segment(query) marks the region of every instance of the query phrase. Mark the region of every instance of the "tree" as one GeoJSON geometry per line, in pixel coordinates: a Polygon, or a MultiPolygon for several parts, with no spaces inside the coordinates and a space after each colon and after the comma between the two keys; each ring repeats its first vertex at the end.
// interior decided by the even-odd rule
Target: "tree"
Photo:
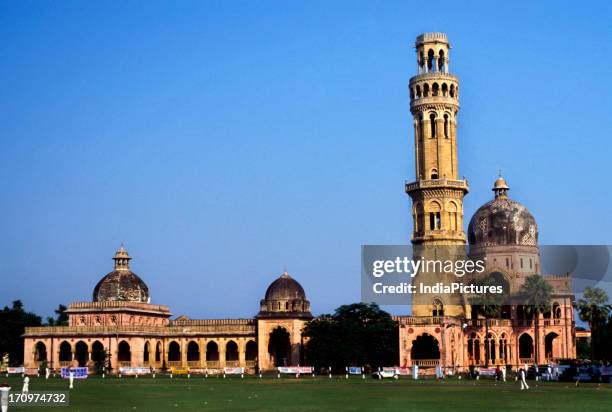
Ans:
{"type": "Polygon", "coordinates": [[[57,309],[53,310],[57,316],[56,318],[48,317],[47,318],[47,325],[52,326],[67,326],[68,324],[68,315],[66,312],[67,308],[64,304],[59,304],[57,309]]]}
{"type": "Polygon", "coordinates": [[[9,364],[17,366],[22,365],[24,356],[23,349],[23,340],[22,336],[25,331],[25,327],[32,326],[41,326],[41,318],[35,314],[30,312],[26,312],[23,308],[23,304],[20,300],[12,301],[12,308],[5,306],[0,313],[0,354],[8,353],[9,357],[9,364]]]}
{"type": "Polygon", "coordinates": [[[526,312],[534,317],[535,347],[534,349],[535,363],[537,363],[539,358],[539,314],[549,311],[550,307],[552,292],[552,286],[540,275],[537,274],[527,277],[519,292],[519,298],[521,302],[525,307],[526,312]]]}
{"type": "Polygon", "coordinates": [[[347,366],[364,366],[369,365],[373,367],[397,364],[399,357],[398,348],[399,334],[397,324],[388,313],[382,310],[375,304],[356,303],[355,304],[339,306],[333,315],[323,315],[314,319],[307,324],[303,335],[309,338],[305,351],[309,363],[318,368],[331,366],[335,371],[342,370],[347,366]]]}
{"type": "Polygon", "coordinates": [[[586,287],[583,293],[583,297],[577,301],[576,307],[578,311],[580,319],[589,323],[591,331],[591,360],[602,359],[601,344],[601,327],[605,325],[606,321],[612,310],[612,306],[608,304],[608,297],[606,293],[603,289],[596,287],[586,287]]]}

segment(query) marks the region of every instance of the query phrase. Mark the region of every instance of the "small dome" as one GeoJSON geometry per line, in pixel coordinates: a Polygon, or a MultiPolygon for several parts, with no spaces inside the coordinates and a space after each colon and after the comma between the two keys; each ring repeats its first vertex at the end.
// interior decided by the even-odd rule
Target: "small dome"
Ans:
{"type": "Polygon", "coordinates": [[[499,246],[504,245],[537,246],[538,238],[537,224],[534,217],[525,206],[518,202],[508,198],[507,194],[509,187],[503,177],[499,177],[494,184],[495,199],[485,204],[478,209],[471,219],[468,228],[468,238],[470,245],[479,246],[499,246]]]}
{"type": "Polygon", "coordinates": [[[115,270],[109,273],[102,278],[95,287],[93,293],[93,299],[96,302],[109,301],[120,301],[143,302],[148,303],[150,299],[148,287],[141,278],[129,270],[129,262],[131,259],[126,251],[122,246],[116,253],[113,259],[115,260],[115,270]]]}
{"type": "Polygon", "coordinates": [[[275,300],[288,299],[306,299],[304,288],[285,271],[280,277],[270,284],[266,291],[265,296],[265,300],[271,299],[275,300]]]}
{"type": "Polygon", "coordinates": [[[498,190],[503,189],[509,190],[509,186],[507,184],[505,180],[501,175],[495,182],[494,185],[493,189],[494,191],[498,190]]]}

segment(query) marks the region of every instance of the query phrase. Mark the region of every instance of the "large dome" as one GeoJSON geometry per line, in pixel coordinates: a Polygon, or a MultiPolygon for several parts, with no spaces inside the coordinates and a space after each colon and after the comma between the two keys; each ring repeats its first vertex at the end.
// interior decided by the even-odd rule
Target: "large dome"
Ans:
{"type": "Polygon", "coordinates": [[[116,253],[113,259],[115,260],[115,270],[109,273],[102,278],[95,287],[93,293],[93,299],[96,302],[111,301],[120,301],[143,302],[148,303],[150,299],[148,287],[141,278],[129,270],[129,260],[131,259],[125,249],[122,246],[116,253]]]}
{"type": "Polygon", "coordinates": [[[310,307],[310,302],[306,299],[306,295],[302,286],[286,272],[270,284],[266,291],[265,296],[260,303],[260,311],[257,317],[286,317],[311,318],[310,307]]]}
{"type": "Polygon", "coordinates": [[[507,194],[509,188],[504,179],[501,177],[496,180],[493,190],[495,194],[495,199],[481,206],[471,218],[468,229],[468,238],[470,245],[479,246],[502,246],[507,245],[530,246],[537,246],[538,238],[537,224],[534,217],[525,206],[518,202],[508,198],[507,194]]]}
{"type": "Polygon", "coordinates": [[[265,299],[279,300],[290,299],[305,299],[306,297],[303,287],[294,279],[285,272],[278,278],[270,284],[265,293],[265,299]]]}

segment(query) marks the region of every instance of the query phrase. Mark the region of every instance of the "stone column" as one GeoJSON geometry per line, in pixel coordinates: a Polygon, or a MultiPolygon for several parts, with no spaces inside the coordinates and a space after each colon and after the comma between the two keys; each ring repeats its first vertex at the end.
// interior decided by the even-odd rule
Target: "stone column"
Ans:
{"type": "Polygon", "coordinates": [[[168,345],[167,338],[164,338],[162,342],[162,367],[164,364],[166,368],[169,368],[168,361],[168,345]]]}
{"type": "Polygon", "coordinates": [[[226,358],[225,360],[226,352],[226,340],[224,339],[220,339],[218,345],[219,359],[220,367],[222,368],[226,366],[226,358]]]}
{"type": "Polygon", "coordinates": [[[202,368],[206,368],[206,344],[209,342],[206,342],[206,339],[200,339],[200,365],[202,365],[202,368]]]}
{"type": "Polygon", "coordinates": [[[188,365],[187,362],[187,345],[186,340],[185,338],[181,338],[180,342],[181,358],[181,365],[182,369],[186,369],[188,365]]]}
{"type": "Polygon", "coordinates": [[[157,344],[157,342],[153,341],[152,340],[149,344],[149,366],[153,366],[156,367],[155,352],[157,344]]]}
{"type": "Polygon", "coordinates": [[[244,339],[239,339],[238,341],[239,361],[239,366],[242,367],[246,367],[246,344],[244,339]]]}

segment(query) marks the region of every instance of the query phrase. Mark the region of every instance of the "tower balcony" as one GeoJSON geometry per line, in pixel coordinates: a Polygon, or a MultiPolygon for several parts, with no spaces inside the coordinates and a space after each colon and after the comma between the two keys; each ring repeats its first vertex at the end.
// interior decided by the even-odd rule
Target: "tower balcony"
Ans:
{"type": "Polygon", "coordinates": [[[421,81],[443,81],[454,82],[456,85],[459,81],[459,78],[451,73],[446,73],[439,71],[430,72],[418,74],[410,78],[409,84],[412,86],[414,84],[421,81]]]}
{"type": "Polygon", "coordinates": [[[457,98],[453,98],[448,96],[431,96],[427,97],[423,97],[419,98],[411,99],[410,106],[411,112],[414,113],[415,109],[420,108],[431,108],[432,106],[438,108],[445,108],[450,106],[456,111],[458,111],[460,106],[457,98]]]}
{"type": "Polygon", "coordinates": [[[460,189],[467,193],[469,190],[469,186],[467,180],[459,180],[444,178],[439,179],[423,180],[418,180],[414,182],[405,182],[405,189],[406,193],[410,194],[410,193],[418,190],[427,189],[445,188],[460,189]]]}

